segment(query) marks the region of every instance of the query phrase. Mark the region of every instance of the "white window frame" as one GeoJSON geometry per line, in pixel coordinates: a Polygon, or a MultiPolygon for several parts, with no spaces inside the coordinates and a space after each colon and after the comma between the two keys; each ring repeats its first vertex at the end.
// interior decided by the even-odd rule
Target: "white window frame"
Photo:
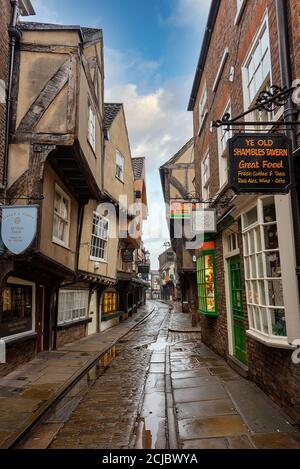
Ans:
{"type": "Polygon", "coordinates": [[[53,243],[61,245],[62,247],[69,248],[70,228],[71,205],[71,199],[63,190],[58,184],[55,184],[54,192],[53,213],[53,218],[52,237],[52,241],[53,243]],[[68,204],[68,209],[67,218],[62,217],[62,216],[55,212],[55,205],[56,193],[57,193],[61,196],[59,197],[65,198],[68,204]],[[66,234],[66,239],[65,241],[58,238],[54,235],[54,221],[55,217],[57,217],[61,219],[66,225],[67,229],[66,234]]]}
{"type": "Polygon", "coordinates": [[[70,323],[75,323],[87,319],[88,315],[89,290],[68,290],[63,288],[59,290],[58,311],[58,325],[62,325],[70,323]],[[71,303],[63,299],[63,297],[68,295],[73,295],[73,308],[71,303]],[[76,304],[77,308],[74,307],[76,304]]]}
{"type": "Polygon", "coordinates": [[[125,159],[122,153],[118,150],[116,150],[116,178],[122,182],[124,182],[124,175],[125,163],[125,159]],[[121,173],[119,176],[118,172],[118,169],[121,169],[121,173]],[[122,164],[121,165],[118,163],[122,160],[122,164]],[[119,158],[119,162],[118,161],[119,158]]]}
{"type": "Polygon", "coordinates": [[[201,174],[202,188],[202,192],[203,200],[206,200],[209,196],[209,192],[210,172],[210,156],[209,149],[208,149],[205,154],[201,162],[201,174]],[[208,164],[205,163],[208,162],[208,164]]]}
{"type": "MultiPolygon", "coordinates": [[[[232,136],[232,130],[226,130],[226,126],[222,126],[217,129],[218,147],[218,153],[219,175],[219,186],[221,190],[228,182],[228,161],[227,142],[232,136]],[[226,172],[225,169],[225,159],[226,161],[226,172]]],[[[231,114],[231,101],[229,100],[222,114],[223,116],[227,113],[231,114]]]]}
{"type": "Polygon", "coordinates": [[[259,199],[242,214],[242,227],[245,277],[246,296],[249,324],[249,329],[246,334],[259,340],[267,345],[282,347],[287,346],[287,336],[276,335],[272,333],[272,322],[271,311],[282,310],[287,328],[286,314],[284,296],[283,297],[283,305],[274,305],[270,304],[268,285],[270,281],[276,281],[281,282],[281,287],[283,292],[283,284],[280,245],[276,248],[266,249],[265,242],[265,227],[273,225],[276,225],[278,234],[278,220],[276,208],[275,197],[274,202],[276,214],[276,222],[267,222],[264,220],[263,201],[272,197],[267,196],[259,199]],[[269,277],[267,273],[266,255],[277,252],[280,257],[281,277],[269,277]],[[245,215],[256,207],[257,211],[257,220],[247,227],[245,224],[245,215]],[[268,332],[263,331],[263,318],[267,319],[266,324],[268,332]],[[255,311],[258,313],[259,320],[261,327],[260,329],[257,324],[257,318],[255,311]],[[253,251],[249,252],[249,247],[252,242],[253,251]],[[263,272],[258,272],[262,266],[263,272]],[[254,293],[256,297],[253,299],[254,293]]]}
{"type": "Polygon", "coordinates": [[[198,133],[199,135],[201,131],[205,121],[208,114],[207,103],[207,87],[205,82],[203,88],[203,89],[201,94],[198,107],[199,117],[199,128],[198,133]]]}
{"type": "Polygon", "coordinates": [[[95,154],[96,148],[96,115],[94,111],[93,107],[90,101],[88,101],[88,141],[90,144],[95,154]]]}
{"type": "Polygon", "coordinates": [[[245,7],[246,3],[247,0],[236,0],[237,6],[237,12],[234,21],[234,25],[236,25],[238,24],[240,20],[245,7]]]}
{"type": "Polygon", "coordinates": [[[97,262],[100,262],[107,263],[108,255],[108,243],[109,237],[110,221],[108,218],[104,217],[99,213],[95,211],[93,212],[92,227],[91,235],[90,254],[90,260],[97,262]],[[104,223],[107,223],[106,236],[97,235],[93,233],[94,221],[94,217],[98,217],[101,221],[104,221],[104,223]],[[92,255],[92,250],[98,247],[93,244],[94,239],[98,239],[105,243],[103,250],[104,250],[104,256],[103,258],[92,255]]]}
{"type": "Polygon", "coordinates": [[[27,286],[31,286],[32,288],[32,326],[31,330],[16,334],[4,337],[1,337],[1,341],[2,340],[6,343],[8,343],[12,341],[17,338],[25,337],[29,335],[31,335],[36,332],[36,284],[33,282],[28,281],[14,277],[10,277],[7,279],[7,283],[12,284],[17,284],[27,286]]]}
{"type": "MultiPolygon", "coordinates": [[[[267,83],[272,84],[272,67],[271,60],[270,37],[269,29],[268,12],[266,11],[261,24],[253,39],[248,53],[244,61],[242,68],[243,95],[244,105],[244,110],[246,111],[254,104],[257,97],[261,91],[267,88],[267,83]],[[261,69],[263,61],[267,53],[269,56],[269,69],[266,75],[264,76],[259,88],[256,91],[256,95],[251,99],[249,89],[250,82],[249,81],[249,65],[253,57],[257,47],[260,47],[261,41],[264,31],[266,32],[267,38],[268,51],[264,55],[259,57],[259,65],[253,75],[254,81],[257,70],[261,69]]],[[[261,121],[274,119],[274,115],[269,115],[265,116],[266,113],[260,113],[259,111],[255,111],[249,115],[249,120],[261,121]]],[[[258,130],[264,130],[264,126],[259,126],[259,129],[255,128],[245,129],[251,132],[258,130]]]]}

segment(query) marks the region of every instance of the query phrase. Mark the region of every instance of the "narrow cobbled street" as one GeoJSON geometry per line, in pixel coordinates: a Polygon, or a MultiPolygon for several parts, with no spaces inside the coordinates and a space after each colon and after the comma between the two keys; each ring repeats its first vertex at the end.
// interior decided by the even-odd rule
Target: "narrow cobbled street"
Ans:
{"type": "Polygon", "coordinates": [[[300,434],[295,425],[252,383],[242,378],[221,359],[201,343],[201,333],[199,329],[191,326],[190,314],[183,314],[176,302],[173,307],[161,302],[152,302],[152,313],[121,339],[102,359],[65,397],[55,408],[50,410],[42,422],[29,433],[19,444],[18,448],[87,449],[149,449],[182,448],[186,449],[223,448],[300,448],[300,434]]]}

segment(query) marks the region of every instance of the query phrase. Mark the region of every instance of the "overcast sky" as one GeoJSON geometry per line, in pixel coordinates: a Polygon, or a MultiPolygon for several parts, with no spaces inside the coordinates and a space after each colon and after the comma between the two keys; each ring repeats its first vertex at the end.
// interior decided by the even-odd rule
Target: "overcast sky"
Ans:
{"type": "Polygon", "coordinates": [[[176,153],[192,136],[192,114],[186,111],[211,0],[31,0],[37,15],[28,19],[34,21],[51,22],[103,28],[105,52],[105,101],[110,102],[124,102],[125,110],[132,152],[133,156],[146,156],[149,218],[144,227],[144,239],[146,247],[151,253],[152,269],[158,268],[157,257],[164,249],[163,243],[168,240],[168,232],[164,217],[163,200],[158,169],[160,165],[176,153]]]}

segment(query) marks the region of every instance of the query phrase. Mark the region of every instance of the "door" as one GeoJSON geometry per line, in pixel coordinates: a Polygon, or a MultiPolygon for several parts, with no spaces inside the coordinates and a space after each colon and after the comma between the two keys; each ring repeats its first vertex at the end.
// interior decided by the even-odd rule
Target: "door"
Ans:
{"type": "Polygon", "coordinates": [[[38,333],[37,350],[38,354],[44,350],[44,336],[45,316],[44,312],[45,300],[45,287],[40,285],[38,291],[38,312],[37,316],[38,324],[38,333]]]}
{"type": "Polygon", "coordinates": [[[88,325],[88,336],[97,332],[97,291],[95,290],[92,294],[90,301],[89,308],[89,317],[93,319],[92,320],[88,325]]]}
{"type": "Polygon", "coordinates": [[[228,259],[229,270],[230,290],[230,295],[232,319],[233,346],[234,350],[234,356],[240,361],[245,364],[247,364],[246,339],[246,335],[244,325],[244,318],[242,296],[242,287],[240,263],[240,257],[239,256],[228,259]]]}

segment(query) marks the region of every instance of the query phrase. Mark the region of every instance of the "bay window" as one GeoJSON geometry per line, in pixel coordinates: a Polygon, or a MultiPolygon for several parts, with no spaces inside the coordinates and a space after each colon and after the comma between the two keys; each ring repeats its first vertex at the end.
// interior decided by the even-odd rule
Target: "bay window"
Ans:
{"type": "Polygon", "coordinates": [[[102,320],[106,320],[111,318],[116,314],[119,312],[119,296],[117,292],[115,291],[108,291],[103,294],[102,307],[102,320]]]}
{"type": "Polygon", "coordinates": [[[257,205],[242,216],[245,274],[246,288],[248,311],[250,329],[260,334],[272,337],[287,337],[285,312],[283,295],[282,276],[279,247],[276,212],[274,197],[266,197],[268,198],[259,199],[257,205]]]}

